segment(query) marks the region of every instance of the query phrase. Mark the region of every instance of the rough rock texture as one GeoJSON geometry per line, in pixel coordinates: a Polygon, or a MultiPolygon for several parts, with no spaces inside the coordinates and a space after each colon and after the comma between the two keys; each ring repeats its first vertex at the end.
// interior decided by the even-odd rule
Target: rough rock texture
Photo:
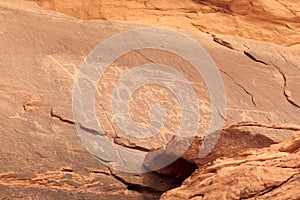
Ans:
{"type": "MultiPolygon", "coordinates": [[[[33,2],[13,0],[2,0],[0,4],[0,100],[0,144],[1,148],[0,165],[0,198],[45,199],[158,199],[163,192],[179,186],[183,177],[178,177],[173,168],[169,170],[144,174],[127,174],[113,170],[102,164],[84,148],[77,134],[72,113],[72,90],[78,69],[86,56],[96,45],[112,35],[142,25],[137,25],[118,22],[94,21],[84,21],[41,8],[33,2]]],[[[113,123],[109,99],[116,80],[133,67],[148,62],[156,62],[172,66],[188,79],[197,93],[202,117],[200,121],[196,139],[190,149],[181,158],[201,168],[219,157],[233,157],[241,151],[252,148],[261,148],[287,139],[300,130],[299,56],[300,50],[296,46],[288,47],[231,36],[206,34],[199,31],[191,32],[186,32],[203,46],[215,61],[223,77],[227,97],[226,122],[219,142],[209,156],[203,159],[198,158],[199,147],[202,143],[209,122],[210,106],[209,96],[203,80],[195,71],[191,65],[178,56],[170,53],[152,50],[142,50],[131,53],[115,61],[100,82],[97,97],[97,113],[106,135],[117,145],[125,147],[133,151],[145,152],[160,148],[171,156],[176,154],[176,150],[170,152],[162,147],[172,139],[178,128],[180,119],[180,107],[174,96],[167,90],[156,86],[143,88],[136,93],[130,106],[133,120],[142,125],[149,122],[148,109],[155,103],[163,104],[166,108],[168,115],[167,121],[161,133],[153,138],[142,139],[130,137],[124,133],[113,123]]],[[[280,44],[290,45],[299,38],[298,32],[280,32],[283,38],[278,38],[280,44]]],[[[291,169],[279,171],[283,174],[277,183],[286,180],[287,176],[296,173],[297,168],[291,169]]],[[[273,41],[271,33],[256,36],[269,41],[273,41]]],[[[290,140],[285,149],[299,148],[290,140]]],[[[267,157],[261,156],[262,164],[267,164],[267,157]]],[[[282,152],[287,157],[298,154],[282,152]]],[[[203,15],[200,13],[185,13],[184,15],[203,15]]],[[[287,21],[291,27],[297,22],[287,21]]],[[[233,180],[232,186],[240,180],[238,178],[233,180]]],[[[255,34],[245,31],[247,37],[255,34]]],[[[254,154],[249,160],[256,159],[254,154]]],[[[211,14],[220,15],[219,11],[211,14]]],[[[175,4],[180,7],[181,3],[175,4]]]]}
{"type": "Polygon", "coordinates": [[[159,25],[188,30],[198,29],[207,32],[240,36],[253,39],[267,41],[290,46],[291,45],[300,45],[300,7],[297,0],[182,0],[180,1],[174,0],[112,0],[108,1],[102,0],[34,0],[42,6],[74,16],[83,19],[97,19],[131,21],[158,26],[159,25]]]}
{"type": "Polygon", "coordinates": [[[171,199],[191,199],[195,200],[214,199],[295,199],[300,199],[300,141],[300,135],[299,133],[287,141],[282,143],[273,145],[268,148],[252,150],[246,151],[233,158],[226,158],[215,161],[212,165],[200,169],[194,172],[191,177],[186,180],[181,187],[167,192],[161,198],[162,200],[171,199]]]}

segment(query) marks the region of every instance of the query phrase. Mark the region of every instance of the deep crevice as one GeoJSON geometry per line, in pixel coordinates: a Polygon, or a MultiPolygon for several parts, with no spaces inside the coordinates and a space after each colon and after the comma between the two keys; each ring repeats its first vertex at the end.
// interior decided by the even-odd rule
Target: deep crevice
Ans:
{"type": "Polygon", "coordinates": [[[212,35],[213,39],[214,42],[223,46],[232,50],[239,51],[237,50],[233,47],[232,46],[230,43],[222,39],[217,37],[214,35],[212,35]]]}
{"type": "Polygon", "coordinates": [[[245,121],[241,122],[238,122],[234,124],[232,124],[223,128],[223,130],[226,130],[231,128],[240,127],[256,127],[272,129],[283,130],[296,131],[300,131],[300,127],[296,126],[291,126],[276,124],[272,124],[270,125],[257,122],[249,121],[245,121]]]}
{"type": "MultiPolygon", "coordinates": [[[[139,146],[136,144],[131,144],[133,145],[137,145],[135,146],[130,146],[117,141],[115,140],[118,138],[115,138],[114,141],[114,143],[123,147],[130,149],[137,150],[145,152],[149,152],[150,150],[150,149],[140,146],[139,146]]],[[[130,143],[130,140],[129,141],[130,143]]]]}
{"type": "Polygon", "coordinates": [[[63,169],[60,171],[65,172],[73,172],[73,170],[71,169],[63,169]]]}
{"type": "Polygon", "coordinates": [[[96,170],[93,170],[89,171],[89,173],[99,174],[108,175],[112,175],[110,173],[96,170]]]}
{"type": "Polygon", "coordinates": [[[163,193],[164,192],[155,190],[152,188],[138,184],[131,183],[120,177],[113,173],[111,169],[109,168],[108,168],[110,172],[110,175],[114,177],[117,180],[125,185],[126,185],[128,190],[132,190],[140,193],[154,193],[162,195],[163,193]]]}
{"type": "Polygon", "coordinates": [[[281,69],[281,68],[276,65],[273,63],[268,63],[258,59],[250,53],[246,51],[244,51],[244,54],[251,59],[256,62],[261,63],[265,65],[272,66],[279,72],[283,79],[283,94],[287,101],[292,105],[298,108],[300,108],[300,105],[299,105],[291,99],[292,98],[288,95],[287,88],[287,79],[284,73],[281,69]]]}
{"type": "Polygon", "coordinates": [[[252,60],[256,62],[261,63],[265,65],[267,65],[269,64],[265,62],[256,58],[250,53],[246,51],[244,51],[244,54],[252,60]]]}
{"type": "Polygon", "coordinates": [[[286,99],[289,103],[298,108],[300,108],[300,105],[299,105],[293,101],[289,95],[288,96],[287,89],[287,79],[285,75],[281,69],[276,65],[272,63],[272,67],[273,65],[281,75],[283,78],[284,83],[283,83],[284,85],[283,92],[286,99]]]}
{"type": "Polygon", "coordinates": [[[205,195],[201,193],[199,194],[195,194],[191,196],[189,196],[189,199],[192,199],[196,197],[204,198],[205,196],[205,195]]]}
{"type": "MultiPolygon", "coordinates": [[[[103,134],[98,131],[87,127],[82,125],[81,123],[78,123],[64,118],[58,115],[53,112],[53,109],[51,109],[51,117],[55,118],[65,123],[73,125],[78,125],[79,128],[94,135],[104,136],[108,137],[110,136],[105,135],[107,134],[103,134]]],[[[123,147],[135,150],[137,150],[145,152],[149,152],[150,149],[140,146],[136,145],[138,144],[131,143],[131,142],[128,138],[130,145],[127,145],[117,141],[117,139],[120,139],[120,137],[116,136],[114,137],[110,137],[111,138],[114,140],[114,143],[123,147]],[[133,146],[130,146],[131,144],[133,146]]],[[[113,126],[112,123],[111,126],[113,126]]],[[[105,162],[107,162],[106,160],[105,162]]]]}
{"type": "Polygon", "coordinates": [[[249,92],[246,88],[234,80],[234,78],[228,73],[223,70],[219,69],[219,70],[229,77],[233,82],[234,83],[242,89],[246,94],[250,96],[252,104],[256,107],[256,103],[254,99],[254,95],[249,92]]]}
{"type": "Polygon", "coordinates": [[[73,125],[75,125],[75,122],[72,121],[67,119],[63,118],[60,116],[54,113],[52,108],[51,107],[51,112],[50,113],[51,117],[58,119],[63,122],[73,125]]]}
{"type": "MultiPolygon", "coordinates": [[[[282,182],[278,185],[272,187],[253,197],[261,196],[259,197],[261,197],[266,194],[271,192],[287,183],[292,179],[295,177],[293,176],[299,175],[299,173],[295,173],[297,174],[294,174],[286,180],[282,182]]],[[[250,197],[250,198],[254,198],[252,197],[254,196],[250,197]]]]}
{"type": "Polygon", "coordinates": [[[98,135],[102,136],[105,134],[102,134],[95,130],[90,128],[88,128],[84,126],[80,123],[78,123],[79,128],[94,135],[98,135]]]}

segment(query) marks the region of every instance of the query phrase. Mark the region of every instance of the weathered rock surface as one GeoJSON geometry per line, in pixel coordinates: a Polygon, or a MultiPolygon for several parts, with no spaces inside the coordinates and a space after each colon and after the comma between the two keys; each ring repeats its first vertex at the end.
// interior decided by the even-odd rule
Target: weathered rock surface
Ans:
{"type": "Polygon", "coordinates": [[[159,25],[188,30],[193,30],[198,29],[202,31],[214,33],[240,36],[252,39],[267,41],[289,46],[300,44],[300,8],[299,3],[295,0],[182,0],[179,2],[175,0],[113,0],[108,1],[100,0],[34,0],[42,6],[74,16],[83,19],[96,19],[113,20],[132,21],[152,25],[159,25]]]}
{"type": "Polygon", "coordinates": [[[299,144],[300,135],[299,133],[287,141],[282,143],[273,145],[268,148],[252,150],[246,151],[233,158],[229,158],[219,159],[209,166],[200,169],[194,172],[191,177],[186,180],[181,187],[167,192],[161,198],[162,200],[169,199],[191,199],[195,200],[206,199],[300,199],[300,155],[300,142],[299,144]]]}
{"type": "MultiPolygon", "coordinates": [[[[33,2],[13,0],[2,0],[0,4],[0,100],[0,144],[1,148],[0,167],[0,198],[45,199],[158,199],[163,192],[179,186],[182,180],[174,174],[174,168],[158,172],[172,177],[156,173],[140,174],[127,174],[113,170],[101,163],[85,149],[77,134],[72,113],[72,90],[80,64],[91,50],[102,41],[115,34],[142,25],[137,25],[118,22],[92,21],[84,21],[41,8],[33,2]]],[[[176,155],[176,148],[169,152],[163,148],[173,137],[179,125],[180,117],[180,107],[175,97],[167,90],[155,86],[142,88],[133,98],[131,112],[133,120],[140,124],[147,124],[150,120],[147,112],[154,103],[165,105],[168,115],[167,121],[161,133],[154,137],[142,139],[129,136],[122,132],[113,121],[111,114],[110,98],[115,81],[131,68],[144,63],[153,62],[162,63],[173,67],[187,78],[197,93],[201,110],[201,116],[197,138],[191,147],[181,158],[200,167],[189,180],[206,168],[202,167],[223,156],[234,157],[241,151],[253,148],[261,148],[287,139],[300,130],[299,56],[300,50],[296,47],[288,47],[231,36],[213,35],[196,31],[187,33],[201,44],[213,58],[222,74],[227,96],[227,108],[226,123],[220,139],[214,150],[205,159],[199,159],[198,154],[209,123],[210,105],[208,92],[203,80],[195,71],[191,65],[178,56],[167,52],[151,50],[142,50],[131,53],[115,61],[100,82],[96,105],[98,117],[106,135],[117,145],[136,151],[146,152],[159,147],[171,155],[176,155]]],[[[289,34],[290,38],[278,39],[280,44],[291,45],[300,33],[280,32],[280,35],[289,34]]],[[[299,147],[291,139],[284,148],[290,152],[299,147]]],[[[295,169],[276,171],[283,174],[279,182],[296,171],[295,169]]],[[[275,145],[274,155],[284,154],[288,158],[297,153],[277,152],[275,145]]],[[[271,32],[267,36],[257,35],[257,39],[261,37],[267,41],[273,41],[271,32]]],[[[254,38],[252,33],[245,31],[245,37],[254,38]]],[[[296,26],[297,22],[287,20],[290,26],[296,26]]],[[[269,166],[262,154],[262,164],[269,166]]],[[[255,154],[246,159],[255,161],[255,154]]],[[[197,192],[193,187],[192,191],[185,190],[188,195],[193,191],[197,192]]],[[[236,177],[231,185],[240,180],[236,177]]],[[[165,9],[156,9],[158,13],[165,9]]],[[[201,178],[194,181],[201,183],[201,178]]],[[[179,7],[185,4],[174,4],[179,7]]],[[[194,15],[192,12],[183,15],[194,15]]],[[[193,3],[196,8],[200,4],[193,3]]],[[[287,190],[279,188],[279,192],[287,190]]],[[[82,5],[74,3],[69,5],[82,5]]]]}

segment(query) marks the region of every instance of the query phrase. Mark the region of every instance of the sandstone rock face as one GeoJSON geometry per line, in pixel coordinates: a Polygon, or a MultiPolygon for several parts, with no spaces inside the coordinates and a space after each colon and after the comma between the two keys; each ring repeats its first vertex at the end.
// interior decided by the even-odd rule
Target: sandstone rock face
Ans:
{"type": "Polygon", "coordinates": [[[181,187],[167,192],[161,198],[162,200],[169,199],[192,199],[196,200],[205,199],[300,199],[299,191],[300,187],[300,159],[299,154],[300,152],[299,133],[284,143],[273,145],[268,148],[257,150],[252,150],[246,151],[233,158],[221,159],[217,160],[210,166],[198,170],[189,178],[185,181],[181,187]]]}
{"type": "MultiPolygon", "coordinates": [[[[296,137],[282,144],[261,150],[252,149],[267,147],[274,143],[282,142],[300,131],[299,55],[300,50],[297,46],[289,47],[232,36],[206,33],[187,28],[185,33],[201,44],[212,57],[221,73],[225,85],[227,101],[225,123],[219,140],[215,147],[207,157],[199,159],[199,150],[203,143],[210,120],[210,95],[203,79],[188,62],[177,55],[159,50],[145,49],[131,52],[119,58],[113,63],[99,82],[95,105],[99,122],[102,126],[104,133],[115,145],[131,151],[146,154],[145,167],[152,168],[161,156],[181,156],[181,160],[168,168],[145,174],[125,173],[106,166],[104,161],[88,152],[78,136],[75,126],[97,134],[82,122],[74,120],[72,110],[72,92],[79,68],[90,51],[101,42],[113,35],[142,25],[117,22],[79,20],[75,18],[41,8],[35,2],[12,0],[2,0],[0,4],[0,75],[0,137],[1,154],[0,159],[0,198],[43,199],[157,199],[165,192],[181,185],[182,179],[187,177],[196,167],[200,168],[180,188],[165,194],[162,198],[207,198],[215,191],[225,192],[219,184],[228,184],[229,194],[219,193],[229,199],[236,198],[255,197],[259,194],[264,197],[276,197],[288,190],[296,195],[298,188],[290,188],[297,185],[297,152],[299,141],[296,137]],[[168,90],[155,85],[146,86],[136,92],[130,105],[131,117],[137,124],[144,125],[150,122],[148,112],[152,105],[157,103],[164,106],[168,115],[165,125],[159,134],[151,138],[139,138],[128,135],[115,124],[111,112],[111,95],[116,81],[133,67],[149,63],[161,63],[173,67],[188,80],[197,94],[201,114],[195,139],[189,149],[182,156],[178,154],[181,144],[178,140],[177,149],[169,149],[167,144],[172,140],[180,125],[180,106],[174,95],[168,90]],[[259,177],[251,176],[255,171],[271,178],[263,178],[265,185],[259,182],[259,177]],[[240,177],[240,173],[249,170],[253,164],[253,172],[240,177]],[[187,173],[179,173],[178,168],[190,167],[187,173]],[[221,157],[232,157],[218,161],[207,167],[212,162],[221,157]],[[202,186],[208,187],[204,197],[202,186]],[[236,173],[231,179],[221,179],[236,173]],[[254,178],[250,183],[247,178],[254,178]],[[195,188],[191,182],[197,183],[195,188]],[[278,189],[270,190],[279,185],[278,189]],[[286,180],[286,184],[280,185],[286,180]],[[235,184],[240,181],[241,185],[235,184]]],[[[297,5],[292,2],[271,4],[281,6],[286,5],[279,17],[267,26],[278,27],[281,38],[274,39],[274,31],[258,33],[259,27],[264,26],[265,20],[274,18],[267,12],[261,12],[261,3],[252,1],[252,9],[246,9],[242,1],[230,3],[228,8],[220,1],[183,2],[171,4],[174,8],[168,9],[169,4],[159,1],[131,2],[122,6],[123,11],[113,5],[119,3],[113,0],[109,5],[99,1],[87,1],[86,7],[79,1],[39,1],[41,5],[71,14],[81,18],[120,19],[112,17],[97,17],[89,4],[107,9],[114,7],[116,12],[100,12],[99,14],[113,15],[118,12],[124,13],[136,6],[134,19],[149,19],[152,25],[157,19],[162,19],[161,25],[176,26],[169,21],[175,19],[174,15],[162,14],[181,12],[177,21],[185,28],[192,24],[202,23],[203,16],[221,16],[208,23],[223,25],[226,18],[231,23],[237,19],[244,19],[236,27],[242,34],[231,29],[213,30],[214,32],[229,33],[251,38],[275,42],[286,45],[292,45],[299,37],[297,30],[297,5]],[[249,18],[258,20],[253,27],[245,27],[249,18]],[[145,18],[153,13],[157,14],[157,18],[145,18]],[[229,16],[225,10],[236,13],[229,16]],[[144,12],[144,17],[136,16],[144,12]],[[255,18],[258,12],[261,18],[255,18]],[[283,20],[288,24],[282,25],[283,20]],[[240,7],[245,9],[234,9],[240,7]]],[[[105,162],[114,163],[113,159],[105,162]]],[[[130,21],[131,15],[126,15],[130,21]]]]}
{"type": "Polygon", "coordinates": [[[83,19],[97,19],[131,21],[158,26],[159,25],[188,30],[198,29],[207,32],[232,35],[240,36],[253,39],[266,41],[289,46],[300,44],[299,36],[300,28],[299,24],[300,18],[300,8],[299,3],[295,0],[182,0],[179,2],[175,0],[121,0],[123,1],[115,0],[108,1],[100,0],[34,0],[42,6],[74,16],[83,19]]]}

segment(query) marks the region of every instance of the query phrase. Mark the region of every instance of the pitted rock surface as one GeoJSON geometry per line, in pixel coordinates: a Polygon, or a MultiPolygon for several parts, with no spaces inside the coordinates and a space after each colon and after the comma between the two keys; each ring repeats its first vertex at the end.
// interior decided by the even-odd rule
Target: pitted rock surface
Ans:
{"type": "MultiPolygon", "coordinates": [[[[202,77],[198,75],[190,64],[179,56],[166,52],[151,50],[143,50],[132,52],[116,60],[99,83],[98,88],[96,108],[99,122],[103,127],[106,136],[117,145],[133,151],[147,152],[159,149],[167,156],[177,155],[177,149],[168,150],[167,145],[173,138],[179,126],[180,116],[180,106],[174,95],[168,90],[156,85],[147,85],[134,94],[130,107],[132,119],[138,124],[148,124],[150,119],[148,113],[150,106],[156,103],[164,105],[168,115],[166,124],[160,133],[153,138],[141,139],[129,136],[116,125],[111,115],[110,100],[115,81],[132,67],[148,62],[165,64],[173,67],[185,77],[196,91],[201,114],[196,138],[187,152],[181,156],[184,166],[191,166],[189,173],[192,173],[195,166],[200,167],[180,188],[166,193],[162,198],[210,198],[210,191],[220,190],[220,184],[228,184],[229,194],[219,193],[228,199],[239,197],[244,198],[277,197],[288,192],[296,196],[299,190],[297,157],[298,141],[296,137],[278,146],[257,150],[288,139],[300,131],[299,60],[300,50],[297,46],[287,47],[296,44],[299,37],[299,28],[297,4],[291,1],[285,5],[284,1],[268,5],[283,8],[273,15],[269,14],[275,9],[267,7],[263,13],[261,1],[252,1],[251,9],[239,2],[233,1],[228,8],[224,8],[224,4],[216,1],[201,1],[199,10],[199,2],[183,1],[177,4],[171,4],[181,13],[176,23],[182,23],[185,33],[200,43],[212,57],[221,73],[225,85],[227,98],[226,119],[219,142],[207,157],[199,159],[198,154],[208,127],[210,118],[210,97],[202,77]],[[260,177],[244,175],[245,181],[240,186],[236,187],[241,171],[258,174],[263,174],[275,178],[263,185],[258,184],[260,177]],[[239,158],[246,164],[229,169],[227,164],[240,162],[239,158]],[[214,17],[204,28],[199,26],[205,20],[204,16],[214,17]],[[215,160],[224,156],[231,158],[219,161],[207,168],[215,160]],[[230,25],[237,19],[241,20],[237,27],[230,25]],[[181,8],[188,2],[190,12],[181,8]],[[247,27],[250,18],[258,21],[247,27]],[[237,36],[220,35],[216,33],[231,33],[237,36]],[[228,9],[237,14],[228,17],[228,9]],[[205,194],[200,189],[207,186],[208,190],[205,194]],[[185,28],[192,24],[199,29],[185,28]],[[213,31],[214,35],[197,30],[213,31]],[[236,172],[238,174],[228,179],[228,175],[236,172]],[[216,184],[210,187],[206,185],[211,181],[216,184]],[[253,173],[250,169],[247,162],[253,165],[253,173]],[[230,22],[227,29],[223,20],[230,22]],[[224,178],[219,180],[218,170],[224,178]],[[209,24],[223,25],[215,28],[209,24]],[[274,28],[279,36],[274,38],[274,28]],[[278,44],[256,41],[258,40],[273,42],[278,44]],[[246,39],[236,36],[252,38],[257,40],[246,39]],[[266,31],[256,32],[260,28],[266,31]],[[213,169],[217,164],[221,168],[213,169]],[[193,188],[191,182],[197,183],[193,188]],[[246,183],[254,183],[248,187],[246,183]],[[233,32],[233,27],[239,30],[233,32]]],[[[164,192],[180,186],[182,179],[190,174],[179,175],[173,167],[145,174],[128,174],[108,168],[86,150],[76,131],[75,124],[82,123],[74,121],[72,113],[72,92],[77,73],[81,64],[92,49],[107,38],[117,33],[145,25],[105,21],[85,21],[39,7],[36,3],[28,1],[4,0],[0,2],[0,100],[0,144],[1,148],[0,171],[0,198],[45,199],[158,199],[164,192]]],[[[135,8],[136,17],[128,15],[128,21],[136,21],[140,11],[146,15],[158,14],[156,18],[144,18],[143,23],[148,25],[162,19],[157,25],[179,26],[174,23],[174,14],[161,19],[164,12],[171,13],[176,11],[167,9],[169,5],[159,1],[134,2],[129,5],[120,6],[125,10],[135,8]],[[145,11],[145,5],[150,9],[145,11]]],[[[74,6],[78,6],[80,11],[77,17],[85,19],[120,19],[114,16],[116,10],[104,11],[115,6],[118,2],[112,1],[111,5],[103,4],[101,14],[113,15],[111,17],[94,15],[95,10],[85,9],[80,2],[40,1],[41,5],[76,16],[74,6]]],[[[150,164],[156,155],[152,154],[151,159],[144,162],[150,164]]],[[[82,124],[81,128],[89,129],[82,124]]]]}

